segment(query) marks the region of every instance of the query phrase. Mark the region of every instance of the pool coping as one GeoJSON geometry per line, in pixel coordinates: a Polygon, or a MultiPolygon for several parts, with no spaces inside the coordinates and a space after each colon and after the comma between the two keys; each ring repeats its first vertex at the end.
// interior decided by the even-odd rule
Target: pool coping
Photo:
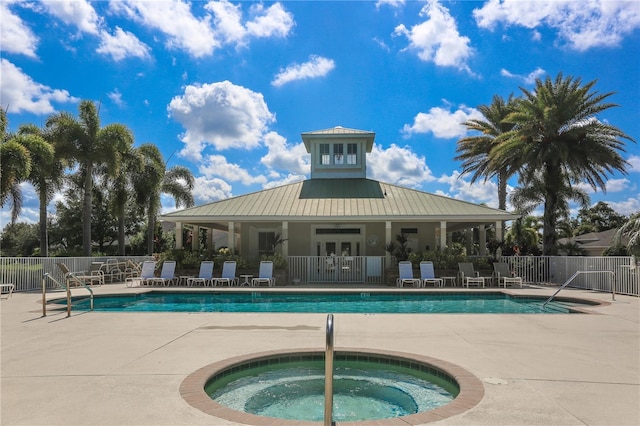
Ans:
{"type": "MultiPolygon", "coordinates": [[[[471,373],[458,365],[439,359],[427,356],[401,352],[361,348],[340,348],[337,353],[351,355],[373,355],[401,361],[406,361],[424,364],[442,371],[453,378],[457,383],[460,389],[458,396],[451,402],[435,409],[401,417],[353,422],[335,422],[336,425],[380,426],[405,425],[414,425],[439,421],[465,412],[480,403],[485,393],[484,386],[481,380],[471,373]]],[[[275,357],[324,354],[324,349],[303,348],[299,349],[281,351],[277,350],[248,354],[230,358],[207,365],[197,370],[185,378],[180,385],[180,394],[185,401],[193,407],[209,415],[235,422],[258,426],[274,425],[291,426],[316,425],[323,422],[289,420],[255,415],[234,410],[216,402],[205,392],[205,386],[211,377],[228,368],[260,359],[275,357]]]]}

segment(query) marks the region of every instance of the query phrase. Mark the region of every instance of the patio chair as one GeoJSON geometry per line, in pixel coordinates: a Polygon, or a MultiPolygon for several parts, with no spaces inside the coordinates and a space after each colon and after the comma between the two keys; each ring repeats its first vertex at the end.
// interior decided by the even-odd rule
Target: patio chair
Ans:
{"type": "Polygon", "coordinates": [[[251,285],[255,287],[256,286],[260,286],[260,284],[264,283],[271,287],[275,287],[275,278],[273,278],[273,261],[260,261],[259,276],[251,280],[251,285]]]}
{"type": "Polygon", "coordinates": [[[187,278],[187,285],[192,286],[202,284],[204,287],[210,284],[213,277],[214,261],[201,261],[199,273],[197,277],[191,277],[187,278]]]}
{"type": "Polygon", "coordinates": [[[433,263],[429,261],[420,261],[420,270],[422,287],[426,287],[427,284],[433,284],[435,288],[437,286],[442,287],[444,286],[444,282],[442,278],[436,278],[434,270],[433,263]]]}
{"type": "Polygon", "coordinates": [[[126,263],[120,262],[116,259],[108,259],[102,266],[103,275],[105,278],[109,278],[109,282],[113,282],[115,278],[119,281],[126,277],[125,268],[126,270],[126,263]]]}
{"type": "Polygon", "coordinates": [[[221,277],[213,278],[211,282],[212,282],[212,286],[223,285],[225,284],[229,286],[238,285],[240,279],[236,275],[236,267],[237,265],[235,261],[225,261],[222,270],[221,277]]]}
{"type": "Polygon", "coordinates": [[[509,266],[507,263],[495,262],[493,264],[494,270],[494,274],[498,284],[498,286],[503,285],[506,289],[507,285],[518,284],[522,289],[523,285],[523,281],[522,277],[517,276],[509,270],[509,266]]]}
{"type": "Polygon", "coordinates": [[[159,277],[153,277],[148,279],[147,281],[150,285],[155,284],[166,286],[173,284],[177,281],[177,277],[175,277],[175,273],[176,261],[167,261],[169,260],[163,262],[162,269],[159,277]]]}
{"type": "Polygon", "coordinates": [[[415,287],[421,287],[421,280],[418,278],[414,278],[413,275],[412,265],[410,261],[399,261],[398,264],[399,272],[399,276],[396,281],[397,287],[404,287],[405,284],[411,284],[415,287]]]}
{"type": "MultiPolygon", "coordinates": [[[[65,281],[67,286],[71,286],[72,284],[76,286],[86,286],[87,284],[91,285],[95,281],[100,283],[104,283],[104,277],[99,274],[93,275],[86,271],[75,272],[71,272],[68,268],[65,263],[57,263],[58,267],[63,273],[65,281]]],[[[98,262],[92,262],[94,263],[98,263],[98,266],[102,264],[98,262]]],[[[95,268],[94,264],[91,266],[95,268]]]]}
{"type": "Polygon", "coordinates": [[[463,286],[469,287],[469,285],[473,285],[485,287],[485,277],[481,277],[474,269],[473,263],[467,262],[469,263],[458,263],[459,273],[460,278],[463,286]]]}
{"type": "Polygon", "coordinates": [[[126,277],[125,282],[128,287],[132,287],[136,281],[140,286],[149,284],[148,279],[154,278],[155,273],[156,261],[145,261],[142,265],[139,276],[126,277]]]}

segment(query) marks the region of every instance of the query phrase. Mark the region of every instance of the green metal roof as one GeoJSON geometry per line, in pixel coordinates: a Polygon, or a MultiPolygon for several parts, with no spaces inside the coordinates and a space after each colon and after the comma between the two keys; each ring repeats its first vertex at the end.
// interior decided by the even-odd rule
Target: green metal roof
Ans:
{"type": "Polygon", "coordinates": [[[269,220],[292,221],[327,220],[416,220],[483,221],[512,220],[519,216],[501,210],[368,179],[311,179],[177,211],[162,216],[163,220],[174,221],[212,222],[225,221],[262,221],[269,220]]]}

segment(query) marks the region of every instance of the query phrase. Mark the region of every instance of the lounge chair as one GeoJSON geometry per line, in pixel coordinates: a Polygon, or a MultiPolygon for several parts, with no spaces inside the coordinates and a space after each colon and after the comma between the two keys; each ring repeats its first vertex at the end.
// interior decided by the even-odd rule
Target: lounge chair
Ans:
{"type": "Polygon", "coordinates": [[[154,278],[156,262],[154,261],[145,261],[142,265],[139,276],[127,277],[125,280],[127,287],[132,287],[136,281],[140,286],[148,284],[148,279],[154,278]]]}
{"type": "Polygon", "coordinates": [[[509,265],[506,263],[496,262],[493,263],[494,271],[494,275],[497,281],[498,286],[502,285],[506,288],[508,284],[511,285],[516,284],[523,288],[523,281],[522,277],[517,276],[509,270],[509,265]]]}
{"type": "Polygon", "coordinates": [[[275,287],[275,278],[273,278],[273,261],[261,261],[259,271],[259,276],[251,280],[251,285],[255,287],[256,286],[260,286],[260,284],[264,283],[271,287],[275,287]]]}
{"type": "Polygon", "coordinates": [[[176,261],[167,261],[169,260],[163,262],[162,269],[159,277],[149,278],[147,281],[150,285],[157,284],[165,286],[169,286],[171,284],[175,284],[177,280],[177,277],[175,277],[175,273],[176,261]]]}
{"type": "Polygon", "coordinates": [[[214,261],[201,261],[199,273],[197,277],[191,277],[187,278],[187,285],[192,286],[202,284],[204,287],[210,284],[213,277],[214,261]]]}
{"type": "Polygon", "coordinates": [[[420,267],[421,279],[422,287],[426,287],[427,284],[433,284],[435,288],[437,286],[442,287],[444,286],[444,282],[442,278],[436,278],[434,270],[433,263],[429,261],[420,261],[420,267]]]}
{"type": "Polygon", "coordinates": [[[240,279],[236,275],[236,267],[237,265],[235,261],[225,261],[222,270],[221,277],[213,278],[211,282],[212,282],[212,286],[223,285],[225,284],[229,286],[238,285],[240,279]]]}
{"type": "Polygon", "coordinates": [[[65,263],[57,263],[58,266],[63,273],[65,281],[67,286],[71,286],[72,284],[76,286],[82,286],[91,285],[95,282],[98,282],[100,284],[104,283],[104,276],[97,272],[96,267],[99,271],[99,269],[102,264],[98,262],[92,262],[92,269],[95,274],[93,274],[87,271],[71,272],[68,268],[65,263]]]}
{"type": "Polygon", "coordinates": [[[411,284],[415,287],[421,287],[421,280],[418,278],[414,278],[413,275],[412,265],[410,261],[399,261],[398,264],[399,272],[399,276],[396,281],[397,287],[404,287],[405,284],[411,284]]]}
{"type": "Polygon", "coordinates": [[[458,263],[459,271],[459,275],[463,286],[469,287],[469,285],[473,285],[485,287],[485,277],[481,277],[474,269],[473,263],[458,263]]]}

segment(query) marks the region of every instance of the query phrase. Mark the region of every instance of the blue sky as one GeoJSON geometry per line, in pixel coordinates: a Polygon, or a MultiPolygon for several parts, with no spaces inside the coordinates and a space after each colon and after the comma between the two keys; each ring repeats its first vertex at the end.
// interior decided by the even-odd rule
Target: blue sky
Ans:
{"type": "MultiPolygon", "coordinates": [[[[367,177],[478,203],[498,206],[495,182],[469,184],[468,176],[459,177],[461,163],[454,161],[456,140],[468,135],[462,121],[480,117],[476,106],[490,103],[493,95],[521,94],[519,87],[532,89],[535,78],[555,77],[560,72],[590,81],[597,79],[595,91],[616,93],[608,100],[619,105],[599,117],[640,141],[640,1],[405,1],[401,0],[244,2],[216,1],[0,1],[1,39],[0,104],[7,108],[11,131],[25,123],[42,124],[53,112],[66,111],[76,115],[79,101],[87,98],[100,103],[101,124],[122,123],[133,131],[137,145],[150,142],[159,146],[170,166],[187,165],[196,177],[195,200],[200,204],[304,179],[309,175],[309,160],[299,133],[339,126],[376,132],[375,148],[368,156],[367,177]]],[[[628,214],[640,210],[640,148],[628,142],[625,157],[631,164],[627,175],[614,174],[608,181],[606,194],[588,189],[593,204],[605,200],[619,213],[628,214]]],[[[30,185],[24,184],[25,205],[19,221],[37,222],[37,198],[30,185]]],[[[163,198],[163,212],[175,209],[173,199],[163,198]]],[[[8,222],[7,205],[0,213],[1,226],[8,222]]]]}

